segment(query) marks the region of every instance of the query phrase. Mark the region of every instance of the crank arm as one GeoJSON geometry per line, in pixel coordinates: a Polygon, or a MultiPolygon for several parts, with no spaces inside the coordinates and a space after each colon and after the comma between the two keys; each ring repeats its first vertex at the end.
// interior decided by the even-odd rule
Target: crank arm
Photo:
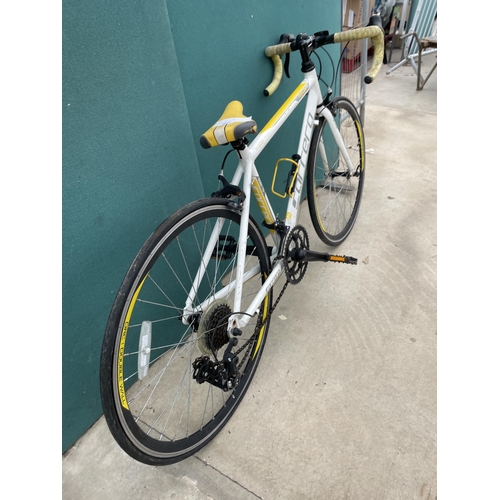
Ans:
{"type": "Polygon", "coordinates": [[[335,262],[349,264],[353,265],[357,265],[357,258],[346,256],[331,255],[327,253],[316,252],[311,250],[301,249],[295,249],[289,254],[292,260],[300,262],[335,262]]]}

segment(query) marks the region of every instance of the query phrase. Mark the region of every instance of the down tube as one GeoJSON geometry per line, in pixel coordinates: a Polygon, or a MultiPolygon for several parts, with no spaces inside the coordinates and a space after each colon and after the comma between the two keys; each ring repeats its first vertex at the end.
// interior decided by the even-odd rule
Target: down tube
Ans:
{"type": "Polygon", "coordinates": [[[300,156],[299,167],[294,186],[294,191],[288,202],[286,217],[286,224],[291,227],[297,224],[300,208],[301,196],[304,183],[306,170],[310,148],[312,135],[316,120],[316,111],[318,104],[321,100],[320,90],[316,81],[311,86],[307,100],[301,131],[297,154],[300,156]]]}

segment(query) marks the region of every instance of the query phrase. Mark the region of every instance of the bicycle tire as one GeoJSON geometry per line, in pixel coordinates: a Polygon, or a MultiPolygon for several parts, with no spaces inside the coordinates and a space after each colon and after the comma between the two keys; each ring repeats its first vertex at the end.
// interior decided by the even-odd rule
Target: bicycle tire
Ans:
{"type": "MultiPolygon", "coordinates": [[[[228,342],[226,323],[215,322],[221,315],[235,313],[230,308],[232,290],[222,298],[190,317],[187,326],[180,320],[190,287],[200,264],[202,253],[214,224],[219,220],[222,224],[221,236],[205,269],[193,306],[201,304],[224,286],[235,267],[236,253],[230,237],[239,235],[240,214],[227,206],[228,200],[212,198],[193,202],[166,219],[154,232],[142,247],[126,274],[110,313],[104,337],[100,365],[100,381],[101,397],[105,418],[113,437],[125,452],[138,461],[150,465],[168,465],[185,459],[206,445],[224,426],[237,408],[249,386],[262,355],[270,323],[269,315],[273,293],[269,291],[261,305],[260,314],[250,320],[234,350],[245,348],[241,355],[241,380],[235,389],[226,392],[207,382],[199,383],[193,379],[193,362],[202,354],[221,359],[228,342]],[[139,345],[148,335],[151,340],[148,349],[139,345]],[[257,327],[257,316],[267,320],[261,328],[257,327]],[[150,333],[140,333],[148,330],[150,321],[150,333]]],[[[245,284],[242,303],[243,311],[270,272],[270,262],[268,248],[256,221],[250,216],[245,264],[245,270],[258,264],[257,275],[245,284]]]]}
{"type": "Polygon", "coordinates": [[[356,170],[353,176],[349,174],[345,161],[341,154],[330,130],[330,126],[325,118],[320,116],[314,130],[311,142],[311,149],[308,160],[307,187],[307,194],[309,210],[313,225],[318,236],[323,242],[331,246],[337,246],[345,240],[353,228],[359,211],[363,190],[365,174],[365,146],[363,129],[359,115],[353,103],[345,97],[337,97],[328,105],[333,114],[352,163],[356,170]]]}

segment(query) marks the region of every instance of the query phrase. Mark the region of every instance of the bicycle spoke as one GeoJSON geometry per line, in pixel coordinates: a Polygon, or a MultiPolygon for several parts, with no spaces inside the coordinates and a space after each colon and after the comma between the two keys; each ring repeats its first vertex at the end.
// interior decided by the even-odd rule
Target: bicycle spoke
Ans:
{"type": "MultiPolygon", "coordinates": [[[[245,198],[235,186],[252,179],[252,189],[268,223],[275,218],[264,193],[254,183],[258,178],[254,161],[306,94],[304,119],[300,135],[299,153],[306,151],[307,165],[301,163],[291,182],[298,176],[296,196],[307,180],[307,197],[312,223],[320,239],[328,245],[340,245],[351,231],[359,209],[365,174],[364,138],[361,120],[354,104],[344,97],[323,96],[320,80],[328,86],[314,71],[306,71],[305,78],[259,134],[257,142],[247,142],[244,134],[256,131],[256,123],[250,118],[244,117],[242,104],[235,100],[228,106],[218,122],[200,137],[204,149],[230,143],[240,159],[231,185],[219,174],[219,190],[211,197],[195,201],[178,210],[159,225],[144,244],[126,274],[109,315],[101,357],[101,392],[106,420],[115,439],[130,456],[152,465],[174,463],[195,453],[208,443],[227,423],[247,390],[261,357],[269,327],[271,315],[284,290],[273,305],[272,288],[267,280],[270,275],[277,281],[283,272],[287,273],[287,284],[292,281],[284,261],[281,227],[275,226],[272,257],[261,228],[252,215],[236,209],[245,198]],[[242,331],[229,330],[235,324],[242,331]]],[[[301,49],[303,68],[313,68],[308,56],[327,43],[372,38],[375,49],[374,63],[365,80],[372,80],[382,64],[383,33],[373,17],[368,26],[326,36],[324,32],[298,37],[291,44],[281,44],[266,51],[278,67],[276,56],[301,49]]],[[[288,225],[297,223],[298,211],[294,198],[286,218],[288,225]]],[[[275,91],[279,78],[265,90],[266,96],[275,91]]]]}
{"type": "Polygon", "coordinates": [[[331,245],[336,245],[340,243],[346,238],[353,226],[359,206],[363,184],[364,172],[362,168],[362,157],[360,147],[359,129],[356,124],[357,117],[354,106],[344,98],[339,98],[334,101],[333,108],[337,110],[337,118],[333,120],[337,125],[349,159],[355,171],[350,173],[346,163],[347,158],[340,154],[340,147],[335,143],[333,133],[330,129],[330,123],[323,117],[315,130],[308,168],[308,202],[313,224],[319,237],[325,242],[331,245]]]}

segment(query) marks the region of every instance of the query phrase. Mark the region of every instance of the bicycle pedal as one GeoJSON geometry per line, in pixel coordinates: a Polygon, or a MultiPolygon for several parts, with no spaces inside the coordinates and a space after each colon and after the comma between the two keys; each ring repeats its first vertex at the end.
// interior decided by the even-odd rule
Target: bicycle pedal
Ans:
{"type": "Polygon", "coordinates": [[[336,262],[354,265],[358,265],[357,264],[358,259],[350,256],[346,256],[330,255],[329,257],[329,261],[332,262],[336,262]]]}
{"type": "Polygon", "coordinates": [[[294,248],[289,254],[290,260],[298,262],[335,262],[356,265],[358,259],[350,256],[345,256],[331,255],[327,253],[316,252],[308,249],[298,248],[294,248]]]}

